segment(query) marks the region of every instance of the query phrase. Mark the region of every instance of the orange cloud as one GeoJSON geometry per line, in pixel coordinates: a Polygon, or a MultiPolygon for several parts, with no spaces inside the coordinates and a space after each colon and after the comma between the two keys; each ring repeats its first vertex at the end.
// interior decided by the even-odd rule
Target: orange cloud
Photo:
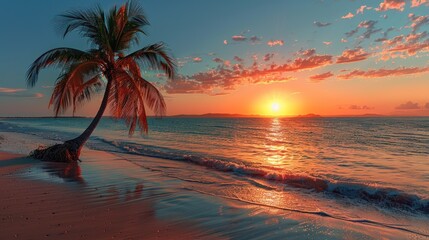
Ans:
{"type": "Polygon", "coordinates": [[[353,15],[350,11],[349,13],[341,17],[343,19],[350,19],[354,17],[354,13],[353,15]]]}
{"type": "Polygon", "coordinates": [[[338,75],[338,78],[342,79],[347,80],[355,78],[378,78],[392,76],[397,76],[413,74],[428,72],[429,71],[429,67],[397,67],[399,68],[391,69],[387,69],[383,68],[379,69],[371,69],[366,71],[360,70],[354,70],[346,74],[340,75],[338,75]]]}
{"type": "Polygon", "coordinates": [[[278,46],[282,46],[284,45],[284,41],[282,40],[271,40],[267,42],[267,45],[271,47],[278,45],[278,46]]]}
{"type": "Polygon", "coordinates": [[[355,49],[348,49],[344,50],[341,56],[337,58],[337,63],[346,63],[360,61],[367,59],[370,55],[370,54],[366,52],[361,48],[359,47],[355,49]]]}
{"type": "Polygon", "coordinates": [[[394,10],[403,11],[404,9],[405,4],[405,0],[384,0],[381,4],[380,2],[379,8],[376,8],[377,11],[381,11],[394,10]]]}
{"type": "MultiPolygon", "coordinates": [[[[211,95],[214,91],[225,90],[233,90],[237,85],[246,84],[259,84],[288,81],[294,78],[284,75],[290,72],[302,71],[304,70],[317,68],[331,64],[333,56],[329,55],[315,55],[315,54],[308,57],[299,57],[284,64],[279,65],[275,64],[270,64],[260,67],[255,57],[254,62],[251,66],[246,67],[241,64],[232,64],[227,60],[225,61],[219,58],[215,58],[214,61],[220,64],[216,68],[190,75],[182,75],[174,80],[168,80],[164,87],[163,87],[166,92],[171,94],[178,93],[205,93],[211,95]],[[228,65],[224,63],[228,61],[228,65]]],[[[266,60],[265,55],[263,60],[266,60]]],[[[269,56],[271,59],[272,55],[269,56]]]]}
{"type": "Polygon", "coordinates": [[[429,0],[412,0],[411,3],[411,7],[417,7],[423,4],[429,5],[429,0]]]}
{"type": "Polygon", "coordinates": [[[417,54],[419,52],[429,52],[429,39],[425,39],[428,35],[426,31],[418,34],[411,33],[405,36],[404,35],[400,35],[388,40],[383,41],[383,46],[382,44],[383,49],[380,54],[382,60],[387,60],[391,58],[401,57],[403,58],[417,54]]]}
{"type": "Polygon", "coordinates": [[[333,76],[334,75],[330,72],[326,72],[326,73],[319,74],[311,76],[310,75],[310,80],[313,82],[320,82],[327,79],[328,78],[333,76]]]}

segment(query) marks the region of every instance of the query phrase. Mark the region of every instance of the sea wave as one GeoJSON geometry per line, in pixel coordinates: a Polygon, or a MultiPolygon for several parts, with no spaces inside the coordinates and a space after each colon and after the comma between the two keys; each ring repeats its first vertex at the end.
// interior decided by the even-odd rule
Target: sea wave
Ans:
{"type": "Polygon", "coordinates": [[[243,163],[232,161],[228,161],[195,155],[180,153],[159,148],[153,148],[134,143],[127,142],[113,141],[99,138],[99,140],[116,148],[122,152],[127,153],[187,162],[223,172],[229,172],[247,177],[260,178],[270,181],[280,182],[289,187],[312,190],[319,193],[327,193],[331,195],[361,200],[377,204],[383,207],[394,208],[398,208],[411,211],[417,211],[425,214],[429,214],[429,199],[414,194],[410,194],[397,189],[351,182],[340,181],[318,177],[282,171],[282,172],[261,168],[246,165],[243,163]]]}

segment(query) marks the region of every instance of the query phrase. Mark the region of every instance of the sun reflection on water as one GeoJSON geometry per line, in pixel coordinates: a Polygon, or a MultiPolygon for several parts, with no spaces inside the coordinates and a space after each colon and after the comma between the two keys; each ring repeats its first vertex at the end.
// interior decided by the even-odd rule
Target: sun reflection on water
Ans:
{"type": "Polygon", "coordinates": [[[276,118],[272,118],[271,125],[266,136],[265,147],[266,162],[267,162],[273,166],[279,166],[284,164],[286,156],[287,148],[284,143],[284,138],[282,129],[283,129],[280,119],[276,118]]]}

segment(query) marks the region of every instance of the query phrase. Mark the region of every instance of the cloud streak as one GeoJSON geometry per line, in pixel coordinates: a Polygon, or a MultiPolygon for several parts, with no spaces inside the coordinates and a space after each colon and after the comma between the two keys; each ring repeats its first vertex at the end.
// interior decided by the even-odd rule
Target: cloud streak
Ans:
{"type": "Polygon", "coordinates": [[[354,70],[346,74],[338,75],[338,78],[345,80],[347,80],[355,78],[378,78],[392,76],[399,76],[413,74],[424,73],[429,71],[429,67],[397,67],[399,68],[389,69],[381,68],[381,69],[359,70],[354,70]]]}
{"type": "Polygon", "coordinates": [[[15,88],[4,88],[0,87],[0,93],[15,93],[24,91],[27,89],[15,88]]]}
{"type": "Polygon", "coordinates": [[[232,40],[240,42],[246,41],[247,39],[245,36],[241,35],[235,35],[231,37],[232,40]]]}
{"type": "Polygon", "coordinates": [[[326,72],[324,73],[315,75],[311,76],[310,75],[310,80],[313,82],[320,82],[329,78],[333,76],[335,76],[330,72],[326,72]]]}
{"type": "Polygon", "coordinates": [[[313,24],[317,27],[326,27],[332,24],[328,22],[324,22],[314,21],[313,24]]]}
{"type": "Polygon", "coordinates": [[[344,50],[341,56],[337,58],[337,63],[347,63],[361,61],[367,59],[370,55],[369,53],[365,52],[362,48],[358,47],[359,48],[352,49],[348,49],[344,50]]]}
{"type": "Polygon", "coordinates": [[[411,101],[408,101],[408,102],[398,105],[400,106],[395,107],[395,109],[400,110],[411,110],[420,109],[420,107],[418,103],[415,103],[411,101]]]}

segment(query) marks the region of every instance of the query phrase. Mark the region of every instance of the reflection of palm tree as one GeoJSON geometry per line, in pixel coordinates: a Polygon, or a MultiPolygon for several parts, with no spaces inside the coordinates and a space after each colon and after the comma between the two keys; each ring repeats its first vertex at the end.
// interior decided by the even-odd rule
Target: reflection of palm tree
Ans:
{"type": "Polygon", "coordinates": [[[166,52],[163,42],[147,46],[130,54],[125,55],[125,51],[129,49],[132,43],[138,43],[139,32],[145,34],[143,28],[148,22],[140,6],[130,2],[123,5],[118,9],[114,7],[107,14],[100,8],[83,11],[71,11],[60,16],[60,24],[64,31],[64,36],[75,30],[88,40],[94,48],[88,51],[83,51],[71,48],[56,48],[48,51],[35,60],[27,72],[27,82],[29,86],[34,86],[37,81],[39,72],[43,68],[51,66],[61,67],[63,71],[57,80],[50,102],[54,105],[55,115],[62,113],[72,105],[74,114],[77,106],[92,98],[93,93],[100,91],[105,84],[105,92],[99,109],[94,119],[85,131],[77,138],[46,148],[40,148],[32,152],[32,157],[50,161],[73,161],[78,160],[81,149],[96,127],[107,106],[110,105],[114,117],[124,119],[129,127],[130,136],[138,125],[142,131],[147,132],[148,126],[146,117],[145,104],[158,115],[164,115],[166,107],[164,100],[160,92],[152,84],[142,77],[139,67],[146,67],[153,70],[160,70],[170,78],[175,76],[175,64],[171,56],[166,52]]]}
{"type": "Polygon", "coordinates": [[[75,162],[67,163],[68,164],[60,163],[55,163],[51,162],[47,163],[43,167],[48,173],[52,175],[63,179],[67,181],[71,181],[81,183],[86,183],[81,175],[81,169],[77,162],[73,161],[75,162]]]}

